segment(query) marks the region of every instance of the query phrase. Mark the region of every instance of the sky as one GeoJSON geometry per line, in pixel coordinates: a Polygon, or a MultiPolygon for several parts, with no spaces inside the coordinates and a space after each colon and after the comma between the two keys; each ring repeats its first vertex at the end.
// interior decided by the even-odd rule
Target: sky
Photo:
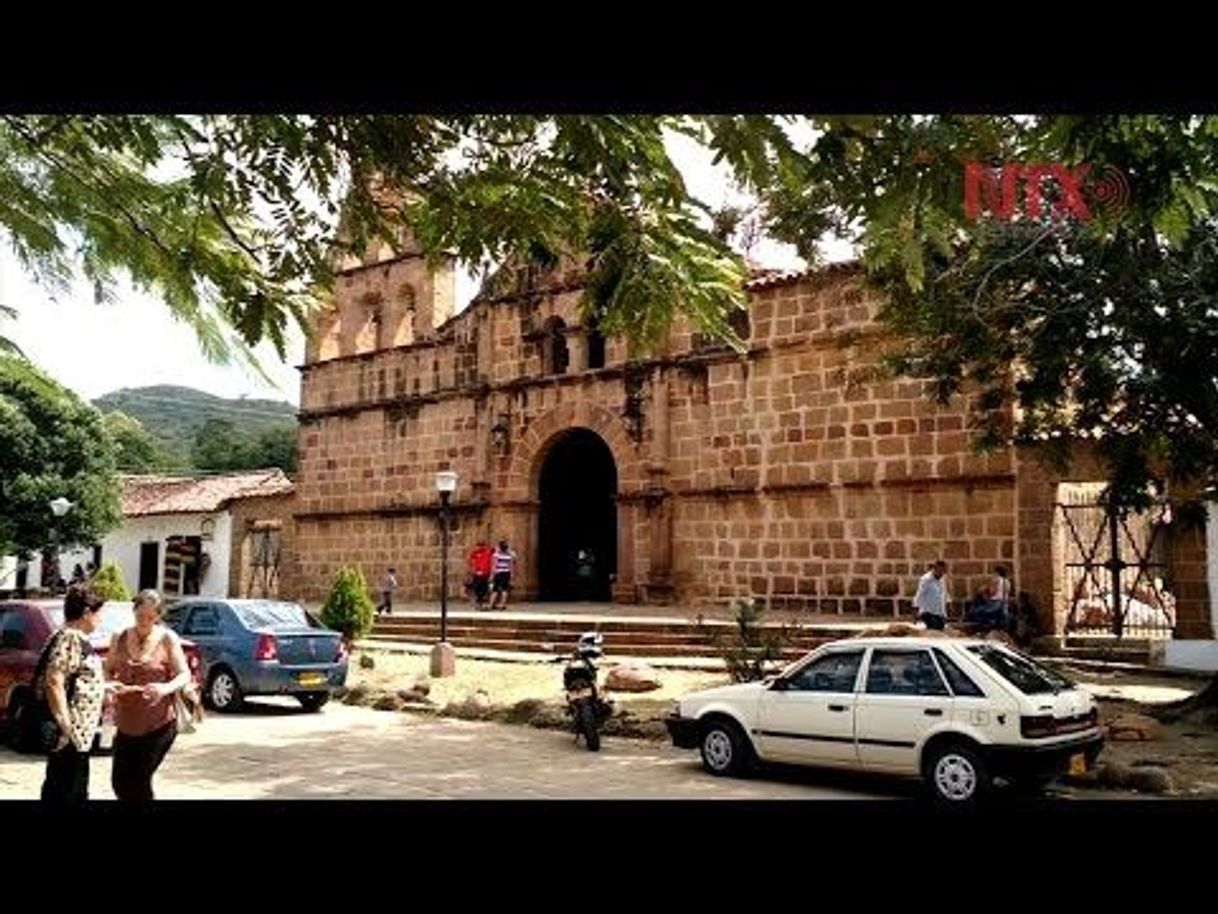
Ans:
{"type": "MultiPolygon", "coordinates": [[[[83,281],[53,301],[48,290],[31,281],[9,249],[0,247],[0,303],[19,310],[15,322],[0,316],[0,334],[12,339],[33,362],[65,386],[90,400],[117,389],[155,385],[190,386],[225,398],[250,397],[299,402],[299,364],[303,361],[304,337],[293,327],[286,358],[281,360],[269,343],[255,350],[271,386],[242,366],[218,366],[206,360],[191,329],[175,320],[166,305],[121,283],[114,304],[95,304],[91,287],[83,281]]],[[[733,190],[724,167],[712,165],[711,154],[688,138],[674,135],[669,140],[669,152],[683,173],[692,193],[715,207],[744,200],[733,190]]],[[[804,265],[792,248],[765,239],[750,254],[767,267],[790,268],[804,265]]],[[[465,307],[475,294],[479,282],[465,270],[458,275],[457,290],[458,311],[465,307]]],[[[826,247],[828,260],[847,259],[852,253],[848,246],[839,244],[826,247]]]]}

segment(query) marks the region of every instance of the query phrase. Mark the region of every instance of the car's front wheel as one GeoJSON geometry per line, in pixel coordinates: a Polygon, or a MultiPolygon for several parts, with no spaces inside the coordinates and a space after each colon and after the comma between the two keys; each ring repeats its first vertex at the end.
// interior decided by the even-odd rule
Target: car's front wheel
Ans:
{"type": "Polygon", "coordinates": [[[216,670],[210,677],[205,693],[207,702],[212,709],[221,712],[237,711],[243,703],[243,693],[235,675],[229,670],[221,668],[216,670]]]}
{"type": "Polygon", "coordinates": [[[940,744],[932,748],[923,767],[923,777],[934,799],[947,805],[961,807],[973,805],[987,796],[992,785],[992,778],[983,760],[975,750],[959,742],[940,744]]]}
{"type": "Polygon", "coordinates": [[[701,755],[704,767],[710,773],[717,776],[740,776],[746,773],[752,762],[752,751],[745,734],[735,722],[729,720],[715,719],[706,724],[700,744],[701,755]]]}
{"type": "Polygon", "coordinates": [[[296,698],[306,712],[314,713],[320,711],[323,706],[329,701],[330,696],[328,692],[321,692],[319,693],[312,693],[298,694],[296,698]]]}

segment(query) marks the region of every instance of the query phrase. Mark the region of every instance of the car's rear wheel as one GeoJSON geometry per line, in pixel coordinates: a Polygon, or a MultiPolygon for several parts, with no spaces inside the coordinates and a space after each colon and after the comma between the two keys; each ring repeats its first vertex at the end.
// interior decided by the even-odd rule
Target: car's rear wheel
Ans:
{"type": "Polygon", "coordinates": [[[740,776],[746,773],[752,763],[752,751],[746,736],[738,725],[733,720],[715,719],[706,724],[700,745],[701,755],[704,767],[709,773],[718,776],[740,776]]]}
{"type": "Polygon", "coordinates": [[[329,692],[322,692],[318,693],[312,693],[298,694],[296,697],[304,710],[311,713],[318,712],[329,701],[330,697],[329,692]]]}
{"type": "Polygon", "coordinates": [[[924,764],[923,773],[924,780],[934,799],[946,805],[957,807],[974,805],[989,794],[992,784],[992,778],[984,762],[975,750],[961,742],[946,742],[932,748],[924,764]]]}
{"type": "Polygon", "coordinates": [[[243,693],[235,675],[229,669],[219,668],[212,673],[205,691],[207,703],[211,709],[221,712],[229,712],[239,710],[243,703],[243,693]]]}

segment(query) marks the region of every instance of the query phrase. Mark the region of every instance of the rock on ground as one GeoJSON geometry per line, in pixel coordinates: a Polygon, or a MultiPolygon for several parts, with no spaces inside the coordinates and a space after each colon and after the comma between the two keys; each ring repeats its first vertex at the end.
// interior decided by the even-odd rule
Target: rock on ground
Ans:
{"type": "Polygon", "coordinates": [[[633,692],[644,692],[663,688],[658,672],[646,664],[631,664],[617,666],[609,671],[604,686],[606,691],[633,692]]]}

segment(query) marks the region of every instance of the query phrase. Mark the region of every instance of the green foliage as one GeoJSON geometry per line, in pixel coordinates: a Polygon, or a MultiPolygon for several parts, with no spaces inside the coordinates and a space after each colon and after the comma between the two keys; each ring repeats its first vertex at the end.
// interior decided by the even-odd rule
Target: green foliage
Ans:
{"type": "Polygon", "coordinates": [[[680,309],[711,331],[725,331],[722,314],[742,301],[742,263],[727,245],[706,231],[706,205],[690,196],[664,145],[666,132],[700,133],[754,184],[774,176],[791,177],[784,135],[768,118],[682,118],[650,116],[536,116],[230,115],[168,116],[2,115],[0,127],[0,225],[26,269],[54,290],[63,290],[76,269],[95,285],[99,299],[109,298],[120,273],[162,298],[175,315],[196,330],[204,353],[215,360],[252,359],[249,347],[269,339],[283,356],[287,324],[307,325],[307,313],[326,299],[340,255],[361,255],[372,240],[398,247],[408,227],[433,258],[451,250],[467,266],[527,257],[538,248],[589,258],[594,301],[607,304],[605,328],[652,342],[671,315],[680,309]]]}
{"type": "Polygon", "coordinates": [[[786,627],[774,628],[763,625],[764,608],[751,598],[734,601],[734,620],[736,628],[730,636],[716,635],[714,639],[717,651],[724,660],[728,672],[734,682],[745,682],[761,680],[772,673],[774,666],[781,661],[783,648],[791,640],[786,627]]]}
{"type": "Polygon", "coordinates": [[[277,466],[290,473],[296,469],[296,426],[268,428],[256,434],[238,429],[230,420],[213,418],[205,421],[196,434],[192,457],[195,468],[206,470],[231,470],[256,469],[277,466]]]}
{"type": "Polygon", "coordinates": [[[144,473],[168,468],[171,462],[156,440],[138,420],[118,410],[104,414],[105,429],[115,444],[117,469],[122,472],[133,473],[144,473]]]}
{"type": "Polygon", "coordinates": [[[105,600],[124,601],[134,598],[126,585],[120,569],[117,564],[112,561],[106,561],[94,574],[89,583],[91,590],[105,600]]]}
{"type": "Polygon", "coordinates": [[[223,466],[206,467],[195,463],[193,455],[198,431],[210,419],[224,419],[237,427],[243,447],[248,444],[251,453],[248,460],[239,462],[239,468],[258,468],[278,466],[291,473],[295,465],[295,409],[290,403],[260,399],[227,399],[190,388],[165,385],[114,391],[93,401],[98,408],[111,411],[118,410],[139,421],[156,440],[165,457],[164,464],[149,469],[187,470],[192,469],[223,469],[223,466]],[[292,446],[284,446],[289,439],[292,446]]]}
{"type": "Polygon", "coordinates": [[[890,365],[901,373],[929,378],[939,399],[967,394],[979,446],[1026,445],[1063,460],[1070,439],[1099,437],[1118,500],[1127,507],[1145,503],[1148,483],[1172,479],[1177,496],[1218,485],[1218,397],[1213,382],[1218,366],[1218,118],[1182,115],[993,117],[949,115],[816,119],[821,132],[807,155],[810,185],[838,227],[861,240],[871,279],[890,296],[884,318],[896,334],[890,365]],[[1056,184],[1044,180],[1046,214],[1040,219],[968,219],[963,206],[966,163],[1087,165],[1097,181],[1119,173],[1129,185],[1128,198],[1113,206],[1086,192],[1091,219],[1048,216],[1056,184]]]}
{"type": "Polygon", "coordinates": [[[18,357],[0,355],[0,554],[19,553],[29,555],[47,548],[94,543],[120,522],[119,497],[112,443],[98,411],[18,357]],[[48,504],[60,496],[74,503],[72,509],[63,517],[55,517],[48,504]]]}
{"type": "Polygon", "coordinates": [[[372,630],[375,607],[362,572],[358,567],[344,567],[336,576],[334,584],[321,612],[321,621],[328,627],[343,634],[344,638],[351,641],[361,638],[372,630]]]}
{"type": "Polygon", "coordinates": [[[286,328],[327,298],[341,257],[361,255],[373,240],[399,249],[407,228],[432,259],[451,253],[467,266],[576,258],[589,272],[584,305],[604,332],[626,335],[639,352],[659,339],[675,314],[688,315],[700,331],[735,343],[727,317],[743,302],[743,263],[728,244],[732,224],[690,193],[669,155],[666,139],[676,135],[702,145],[760,202],[763,229],[815,263],[817,242],[827,231],[861,245],[870,277],[892,302],[884,315],[897,339],[891,364],[903,373],[932,379],[938,397],[972,394],[979,444],[1025,443],[1050,453],[1064,438],[1100,434],[1120,498],[1134,504],[1149,480],[1170,477],[1213,489],[1218,482],[1218,397],[1212,381],[1218,374],[1218,116],[953,115],[813,116],[807,141],[795,142],[792,118],[762,116],[290,115],[113,116],[0,115],[0,228],[28,270],[55,289],[78,267],[105,298],[119,272],[161,296],[214,359],[247,356],[253,344],[270,339],[283,354],[286,328]],[[991,161],[1086,166],[1101,179],[1119,170],[1132,194],[1119,210],[1095,201],[1091,220],[970,221],[963,208],[965,165],[991,161]]]}

